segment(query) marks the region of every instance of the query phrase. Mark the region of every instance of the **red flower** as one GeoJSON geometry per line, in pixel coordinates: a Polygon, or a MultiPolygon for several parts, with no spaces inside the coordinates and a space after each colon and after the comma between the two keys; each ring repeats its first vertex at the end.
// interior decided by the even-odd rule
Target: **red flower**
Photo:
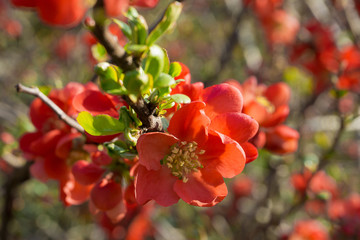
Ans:
{"type": "Polygon", "coordinates": [[[204,113],[205,104],[201,102],[193,102],[183,107],[175,113],[170,122],[167,133],[156,132],[143,134],[138,140],[137,147],[139,155],[139,164],[136,175],[135,180],[136,197],[139,204],[143,204],[152,199],[161,205],[165,206],[169,206],[176,203],[180,198],[190,204],[197,206],[212,206],[223,200],[227,194],[227,189],[222,177],[231,178],[238,174],[243,170],[245,163],[245,155],[239,144],[225,135],[216,132],[209,129],[210,120],[204,113]]]}
{"type": "Polygon", "coordinates": [[[326,240],[330,239],[327,231],[326,230],[318,221],[314,220],[307,220],[305,221],[301,221],[297,222],[295,226],[293,231],[288,238],[288,240],[326,240]]]}
{"type": "Polygon", "coordinates": [[[236,80],[229,80],[228,83],[240,90],[244,97],[244,107],[242,112],[252,117],[259,123],[260,127],[259,131],[254,138],[249,141],[259,148],[264,147],[270,151],[279,154],[285,154],[294,152],[297,150],[299,134],[296,130],[281,124],[285,121],[289,113],[289,108],[288,103],[290,99],[290,88],[284,83],[276,83],[269,86],[258,84],[255,77],[249,77],[241,86],[236,80]]]}
{"type": "MultiPolygon", "coordinates": [[[[37,10],[40,18],[46,23],[50,25],[60,26],[67,27],[71,27],[75,26],[80,23],[89,7],[92,7],[87,1],[83,0],[66,0],[68,1],[60,0],[11,0],[13,5],[19,7],[33,8],[37,10]]],[[[121,15],[125,12],[129,5],[139,6],[144,7],[152,7],[157,6],[158,0],[138,0],[130,2],[130,0],[104,0],[106,14],[110,17],[116,17],[121,15]]]]}
{"type": "Polygon", "coordinates": [[[15,6],[20,7],[36,8],[40,18],[46,23],[52,25],[70,27],[74,26],[80,23],[88,7],[89,7],[84,0],[69,0],[65,1],[59,0],[12,0],[12,4],[15,6]]]}
{"type": "Polygon", "coordinates": [[[275,127],[271,128],[266,131],[266,141],[265,148],[274,153],[279,154],[283,154],[292,153],[296,151],[298,147],[298,145],[299,133],[295,130],[285,125],[280,125],[275,127]]]}

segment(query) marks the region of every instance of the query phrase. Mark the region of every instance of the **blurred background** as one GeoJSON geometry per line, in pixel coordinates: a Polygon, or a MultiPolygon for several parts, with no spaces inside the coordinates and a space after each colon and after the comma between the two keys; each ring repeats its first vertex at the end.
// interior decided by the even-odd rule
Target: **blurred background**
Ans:
{"type": "MultiPolygon", "coordinates": [[[[255,76],[259,84],[269,85],[282,81],[291,88],[290,113],[285,124],[300,133],[297,151],[284,154],[277,154],[268,149],[259,149],[259,158],[247,165],[241,175],[227,182],[229,194],[222,203],[210,208],[192,207],[181,201],[177,204],[167,208],[155,206],[148,211],[142,222],[137,224],[139,236],[126,234],[131,227],[119,225],[106,228],[105,222],[101,227],[89,212],[87,204],[65,208],[59,200],[57,183],[51,181],[43,183],[22,173],[20,168],[26,163],[16,141],[23,133],[34,129],[28,117],[29,106],[34,97],[16,93],[15,84],[21,83],[27,86],[39,86],[44,91],[54,88],[60,88],[72,81],[85,83],[94,78],[93,67],[96,62],[107,58],[94,49],[90,35],[82,25],[69,29],[49,27],[38,18],[36,12],[13,8],[7,0],[0,0],[0,186],[0,197],[1,225],[7,228],[8,239],[124,239],[186,239],[360,239],[360,215],[359,178],[360,158],[359,77],[344,87],[340,83],[342,71],[334,70],[345,56],[347,47],[359,48],[360,40],[359,0],[318,0],[314,1],[278,0],[261,1],[243,0],[203,0],[183,1],[184,9],[174,31],[162,38],[160,45],[166,49],[171,61],[180,61],[189,67],[193,82],[201,81],[208,86],[232,79],[242,83],[251,76],[255,76]],[[299,230],[298,222],[315,221],[299,230]],[[306,238],[298,232],[316,232],[306,238]],[[353,215],[349,216],[348,209],[352,209],[353,215]]],[[[155,9],[139,9],[151,27],[160,18],[170,1],[161,0],[155,9]]],[[[360,53],[355,52],[349,58],[360,63],[360,53]]],[[[354,64],[354,71],[360,70],[358,63],[354,64]]]]}

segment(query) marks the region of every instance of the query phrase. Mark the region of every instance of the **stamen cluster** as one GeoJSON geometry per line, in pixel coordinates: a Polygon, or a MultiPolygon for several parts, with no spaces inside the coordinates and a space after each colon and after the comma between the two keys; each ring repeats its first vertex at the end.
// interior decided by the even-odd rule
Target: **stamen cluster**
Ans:
{"type": "Polygon", "coordinates": [[[171,171],[174,176],[177,177],[185,183],[188,181],[187,173],[188,174],[193,171],[198,171],[199,167],[203,168],[203,167],[199,160],[198,155],[201,155],[205,153],[205,150],[198,150],[198,144],[193,141],[191,142],[183,141],[175,144],[170,148],[170,154],[165,157],[161,162],[162,164],[167,166],[171,171]]]}

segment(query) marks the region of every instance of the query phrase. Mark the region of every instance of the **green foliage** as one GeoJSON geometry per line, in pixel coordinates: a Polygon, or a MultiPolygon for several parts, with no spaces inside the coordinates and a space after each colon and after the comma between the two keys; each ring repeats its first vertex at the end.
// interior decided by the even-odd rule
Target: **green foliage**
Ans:
{"type": "Polygon", "coordinates": [[[153,44],[162,36],[168,31],[174,28],[176,22],[179,17],[183,7],[181,3],[176,1],[171,4],[170,4],[165,13],[164,16],[161,21],[150,34],[146,42],[149,46],[153,44]]]}
{"type": "Polygon", "coordinates": [[[97,136],[107,135],[111,135],[123,132],[125,128],[124,123],[108,115],[101,114],[96,116],[92,116],[89,112],[80,112],[77,118],[78,123],[85,129],[85,131],[92,135],[97,136]]]}
{"type": "Polygon", "coordinates": [[[168,74],[173,77],[175,78],[175,77],[179,76],[182,70],[182,69],[181,65],[177,62],[172,62],[169,67],[169,70],[168,74]]]}
{"type": "Polygon", "coordinates": [[[105,48],[99,43],[96,44],[91,47],[92,56],[99,62],[105,61],[107,58],[107,53],[105,48]]]}

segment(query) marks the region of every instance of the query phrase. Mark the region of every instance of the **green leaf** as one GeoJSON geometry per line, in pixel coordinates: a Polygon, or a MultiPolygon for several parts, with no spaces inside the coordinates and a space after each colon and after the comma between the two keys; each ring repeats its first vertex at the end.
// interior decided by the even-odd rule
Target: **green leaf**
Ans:
{"type": "Polygon", "coordinates": [[[144,70],[145,72],[151,74],[153,77],[153,79],[157,79],[162,71],[163,71],[165,62],[165,55],[163,49],[157,45],[152,45],[154,46],[151,46],[147,55],[147,57],[145,61],[145,65],[144,70]]]}
{"type": "Polygon", "coordinates": [[[119,82],[118,80],[121,73],[121,70],[117,67],[106,62],[101,62],[103,63],[98,63],[94,68],[95,72],[100,78],[100,85],[103,90],[107,92],[112,92],[113,90],[117,90],[122,87],[119,82]]]}
{"type": "Polygon", "coordinates": [[[124,78],[123,83],[125,87],[131,95],[135,96],[135,97],[148,91],[152,86],[152,76],[147,74],[142,70],[134,70],[126,73],[124,78]]]}
{"type": "Polygon", "coordinates": [[[107,53],[105,48],[99,43],[96,44],[91,47],[92,56],[99,62],[102,62],[106,60],[107,58],[107,53]]]}
{"type": "Polygon", "coordinates": [[[180,15],[183,6],[180,2],[174,1],[176,2],[171,3],[167,9],[160,23],[156,26],[147,39],[147,45],[151,46],[153,44],[165,33],[170,30],[174,27],[177,20],[180,15]]]}
{"type": "Polygon", "coordinates": [[[175,77],[179,76],[182,70],[182,69],[181,65],[177,62],[173,62],[170,64],[169,71],[169,75],[175,78],[175,77]]]}
{"type": "Polygon", "coordinates": [[[191,101],[191,100],[187,95],[181,94],[173,94],[175,95],[171,95],[170,98],[174,100],[177,103],[183,104],[186,103],[190,103],[191,101]]]}
{"type": "Polygon", "coordinates": [[[111,19],[113,20],[115,24],[117,24],[122,31],[124,35],[129,39],[127,40],[131,40],[132,38],[132,31],[129,25],[119,20],[114,18],[115,19],[111,19]]]}
{"type": "Polygon", "coordinates": [[[164,73],[160,73],[159,77],[155,80],[154,84],[154,88],[161,88],[168,87],[176,83],[173,77],[168,74],[164,73]]]}
{"type": "Polygon", "coordinates": [[[51,90],[51,87],[49,86],[42,86],[38,87],[41,92],[45,95],[48,96],[51,90]]]}
{"type": "Polygon", "coordinates": [[[125,47],[125,48],[128,52],[139,53],[141,54],[142,53],[148,50],[148,46],[147,45],[133,44],[127,44],[125,47]]]}
{"type": "Polygon", "coordinates": [[[124,124],[117,119],[114,118],[108,115],[100,114],[102,115],[93,116],[88,112],[85,111],[80,113],[79,114],[77,118],[78,123],[83,127],[85,131],[94,136],[111,135],[123,132],[124,130],[124,124]]]}

